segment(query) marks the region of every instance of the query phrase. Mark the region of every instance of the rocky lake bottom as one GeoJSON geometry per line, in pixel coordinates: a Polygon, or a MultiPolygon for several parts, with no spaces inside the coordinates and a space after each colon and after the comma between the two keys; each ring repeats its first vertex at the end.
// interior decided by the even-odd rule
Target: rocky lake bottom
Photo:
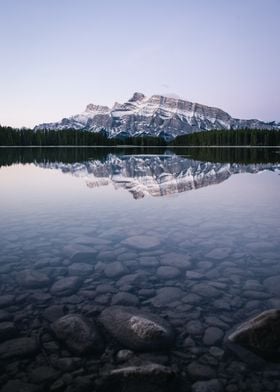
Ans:
{"type": "Polygon", "coordinates": [[[0,216],[0,392],[89,391],[133,391],[247,392],[280,391],[280,215],[279,194],[280,188],[280,163],[244,164],[197,161],[168,154],[165,161],[142,155],[122,158],[113,156],[98,160],[93,157],[73,163],[58,160],[22,162],[20,158],[0,168],[1,199],[0,216]],[[251,318],[252,322],[239,333],[238,327],[251,318]],[[253,319],[263,313],[261,321],[253,319]]]}

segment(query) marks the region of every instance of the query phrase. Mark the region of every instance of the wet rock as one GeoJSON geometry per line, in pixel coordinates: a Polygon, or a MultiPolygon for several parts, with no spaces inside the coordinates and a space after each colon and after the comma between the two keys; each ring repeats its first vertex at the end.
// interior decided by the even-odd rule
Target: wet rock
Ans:
{"type": "Polygon", "coordinates": [[[202,335],[202,334],[204,330],[202,323],[198,320],[192,320],[188,322],[186,326],[186,331],[191,335],[202,335]]]}
{"type": "Polygon", "coordinates": [[[122,242],[123,245],[127,245],[133,247],[137,249],[143,250],[150,249],[154,248],[160,245],[160,241],[155,237],[142,235],[136,235],[138,236],[134,236],[130,237],[123,241],[122,242]]]}
{"type": "Polygon", "coordinates": [[[45,309],[45,310],[43,313],[43,317],[49,321],[52,322],[56,320],[64,315],[64,310],[65,306],[63,305],[52,305],[45,309]]]}
{"type": "Polygon", "coordinates": [[[2,308],[12,305],[14,302],[15,297],[16,296],[12,295],[6,294],[8,295],[4,295],[0,296],[0,308],[2,308]]]}
{"type": "Polygon", "coordinates": [[[105,268],[104,271],[106,277],[110,278],[114,278],[119,277],[123,275],[128,271],[127,268],[125,268],[121,262],[117,261],[116,262],[108,263],[105,268]]]}
{"type": "Polygon", "coordinates": [[[139,262],[142,266],[149,267],[153,267],[158,266],[159,262],[157,258],[153,256],[144,256],[139,258],[139,262]]]}
{"type": "Polygon", "coordinates": [[[117,305],[132,306],[136,306],[139,304],[139,300],[138,299],[135,295],[125,292],[120,292],[118,293],[112,297],[112,305],[117,305]]]}
{"type": "Polygon", "coordinates": [[[213,250],[206,255],[207,257],[212,258],[218,260],[224,259],[224,258],[228,257],[231,251],[231,249],[229,248],[217,248],[213,250]]]}
{"type": "Polygon", "coordinates": [[[168,266],[162,266],[158,268],[156,272],[159,277],[163,279],[172,279],[178,277],[180,274],[180,270],[174,267],[168,266]]]}
{"type": "Polygon", "coordinates": [[[113,370],[108,374],[103,377],[102,385],[98,391],[107,392],[111,391],[134,392],[169,392],[172,390],[176,390],[176,373],[171,368],[153,363],[141,366],[131,366],[113,370]]]}
{"type": "Polygon", "coordinates": [[[224,335],[224,333],[220,328],[216,327],[211,327],[207,328],[204,334],[203,340],[204,344],[209,345],[207,346],[212,346],[220,342],[222,339],[224,335]]]}
{"type": "Polygon", "coordinates": [[[55,368],[59,369],[64,372],[70,372],[76,369],[81,366],[82,362],[81,358],[77,357],[67,357],[63,358],[58,358],[58,359],[53,361],[52,363],[55,368]]]}
{"type": "Polygon", "coordinates": [[[266,289],[271,293],[276,296],[280,297],[280,275],[276,275],[278,276],[273,276],[268,278],[264,280],[263,284],[266,289]]]}
{"type": "Polygon", "coordinates": [[[202,299],[199,295],[191,293],[187,295],[182,299],[182,302],[189,304],[199,304],[202,300],[202,299]]]}
{"type": "Polygon", "coordinates": [[[87,319],[78,315],[73,314],[69,314],[60,318],[52,324],[52,329],[55,334],[57,338],[65,343],[69,350],[75,354],[79,355],[90,352],[99,352],[103,350],[103,341],[94,323],[92,323],[87,319]]]}
{"type": "Polygon", "coordinates": [[[229,342],[235,343],[245,347],[265,358],[271,360],[280,360],[280,309],[271,309],[266,311],[265,311],[253,318],[240,325],[228,338],[229,342]]]}
{"type": "Polygon", "coordinates": [[[53,295],[60,296],[65,296],[70,295],[76,292],[79,288],[81,284],[81,280],[77,277],[72,276],[74,277],[69,277],[63,278],[57,281],[53,284],[51,288],[51,292],[53,295]]]}
{"type": "Polygon", "coordinates": [[[37,353],[38,351],[38,346],[37,341],[33,338],[25,337],[21,337],[23,338],[18,338],[10,340],[8,340],[0,344],[0,357],[1,359],[5,359],[17,357],[26,357],[31,356],[37,353]]]}
{"type": "Polygon", "coordinates": [[[9,380],[3,387],[1,390],[1,392],[35,392],[39,391],[39,386],[24,382],[25,381],[19,380],[9,380]]]}
{"type": "Polygon", "coordinates": [[[0,322],[4,321],[8,321],[13,319],[13,318],[12,314],[4,310],[0,310],[0,322]]]}
{"type": "Polygon", "coordinates": [[[171,252],[171,253],[164,254],[160,259],[161,264],[164,265],[175,267],[181,269],[185,269],[190,267],[191,266],[190,257],[187,255],[180,253],[171,252]]]}
{"type": "Polygon", "coordinates": [[[133,357],[134,353],[132,350],[122,349],[117,352],[116,357],[117,362],[122,363],[127,361],[133,357]]]}
{"type": "Polygon", "coordinates": [[[187,366],[187,371],[191,378],[198,380],[205,380],[215,378],[216,375],[214,370],[209,366],[205,365],[203,365],[195,361],[193,362],[187,366]]]}
{"type": "Polygon", "coordinates": [[[32,269],[29,269],[18,272],[16,275],[17,282],[22,286],[28,288],[39,288],[44,287],[49,285],[50,281],[49,277],[45,274],[32,269]]]}
{"type": "Polygon", "coordinates": [[[209,299],[219,297],[221,294],[221,292],[214,287],[206,283],[198,283],[200,284],[195,284],[192,288],[192,292],[204,297],[208,297],[209,299]]]}
{"type": "Polygon", "coordinates": [[[176,287],[164,287],[162,288],[157,290],[157,294],[153,299],[152,297],[151,301],[154,306],[166,306],[171,303],[178,299],[183,297],[185,293],[180,289],[176,287]]]}
{"type": "Polygon", "coordinates": [[[195,382],[192,386],[192,392],[223,392],[224,390],[223,385],[220,381],[216,379],[211,379],[213,380],[205,381],[201,381],[195,382]]]}
{"type": "Polygon", "coordinates": [[[204,275],[202,273],[194,271],[187,271],[186,274],[186,278],[192,280],[198,280],[202,278],[203,278],[204,275]]]}
{"type": "Polygon", "coordinates": [[[49,382],[53,381],[59,376],[59,372],[49,366],[41,366],[32,370],[30,377],[31,382],[37,384],[49,382]]]}
{"type": "Polygon", "coordinates": [[[91,274],[93,270],[93,266],[90,264],[81,262],[79,263],[74,263],[69,266],[68,269],[70,275],[79,276],[83,276],[91,274]]]}
{"type": "Polygon", "coordinates": [[[14,323],[7,321],[5,322],[0,322],[0,341],[10,339],[17,335],[18,332],[14,324],[14,323]]]}
{"type": "Polygon", "coordinates": [[[147,313],[136,308],[130,307],[121,307],[116,306],[104,310],[99,319],[107,331],[125,347],[134,350],[144,351],[157,350],[162,350],[172,345],[174,338],[174,334],[172,329],[168,322],[161,318],[153,314],[147,313]]]}

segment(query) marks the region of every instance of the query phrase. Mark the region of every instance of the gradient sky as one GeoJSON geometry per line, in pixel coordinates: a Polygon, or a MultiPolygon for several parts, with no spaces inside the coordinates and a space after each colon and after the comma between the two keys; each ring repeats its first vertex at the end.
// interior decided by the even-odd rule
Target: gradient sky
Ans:
{"type": "Polygon", "coordinates": [[[128,0],[0,0],[0,125],[33,126],[39,123],[59,120],[63,117],[81,112],[89,102],[111,105],[116,101],[126,101],[136,90],[148,95],[159,93],[175,94],[192,101],[222,108],[237,118],[257,118],[263,120],[280,120],[280,0],[274,0],[128,0]]]}

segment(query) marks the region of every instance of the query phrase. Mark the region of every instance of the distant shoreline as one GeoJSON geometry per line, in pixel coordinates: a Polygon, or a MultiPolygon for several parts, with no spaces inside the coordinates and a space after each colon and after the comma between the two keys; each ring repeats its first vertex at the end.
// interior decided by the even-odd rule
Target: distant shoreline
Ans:
{"type": "Polygon", "coordinates": [[[108,149],[115,148],[135,148],[139,149],[160,148],[168,149],[197,148],[241,148],[246,149],[269,148],[280,148],[280,145],[257,145],[259,146],[251,145],[220,145],[195,145],[173,146],[168,146],[161,145],[163,146],[155,145],[144,146],[134,145],[77,145],[50,145],[46,146],[46,145],[42,146],[34,145],[23,146],[19,145],[15,146],[16,145],[4,145],[6,146],[1,145],[0,148],[34,148],[38,149],[47,148],[104,148],[108,149]]]}

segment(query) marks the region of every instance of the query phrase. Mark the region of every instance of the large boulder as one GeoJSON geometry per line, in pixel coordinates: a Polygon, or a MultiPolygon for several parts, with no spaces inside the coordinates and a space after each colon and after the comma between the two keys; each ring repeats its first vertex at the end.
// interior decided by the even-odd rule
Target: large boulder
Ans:
{"type": "Polygon", "coordinates": [[[125,347],[133,350],[144,351],[162,350],[172,345],[174,338],[174,333],[172,328],[168,322],[156,315],[145,312],[133,307],[114,306],[104,310],[101,314],[99,320],[108,332],[125,347]]]}
{"type": "Polygon", "coordinates": [[[70,351],[76,355],[80,355],[85,353],[97,351],[98,352],[102,351],[104,347],[103,345],[103,341],[95,324],[91,322],[87,319],[78,315],[74,314],[70,314],[60,318],[52,324],[52,329],[55,335],[59,340],[63,341],[70,351]]]}
{"type": "Polygon", "coordinates": [[[228,339],[230,343],[234,343],[242,346],[252,351],[266,359],[274,361],[280,361],[280,309],[271,309],[266,311],[265,311],[253,318],[240,325],[234,332],[229,335],[228,339]]]}
{"type": "Polygon", "coordinates": [[[172,390],[177,390],[177,384],[176,373],[170,368],[157,364],[152,363],[140,366],[132,366],[116,369],[105,375],[103,377],[101,384],[98,389],[98,392],[109,392],[113,391],[132,392],[168,392],[172,390]]]}

